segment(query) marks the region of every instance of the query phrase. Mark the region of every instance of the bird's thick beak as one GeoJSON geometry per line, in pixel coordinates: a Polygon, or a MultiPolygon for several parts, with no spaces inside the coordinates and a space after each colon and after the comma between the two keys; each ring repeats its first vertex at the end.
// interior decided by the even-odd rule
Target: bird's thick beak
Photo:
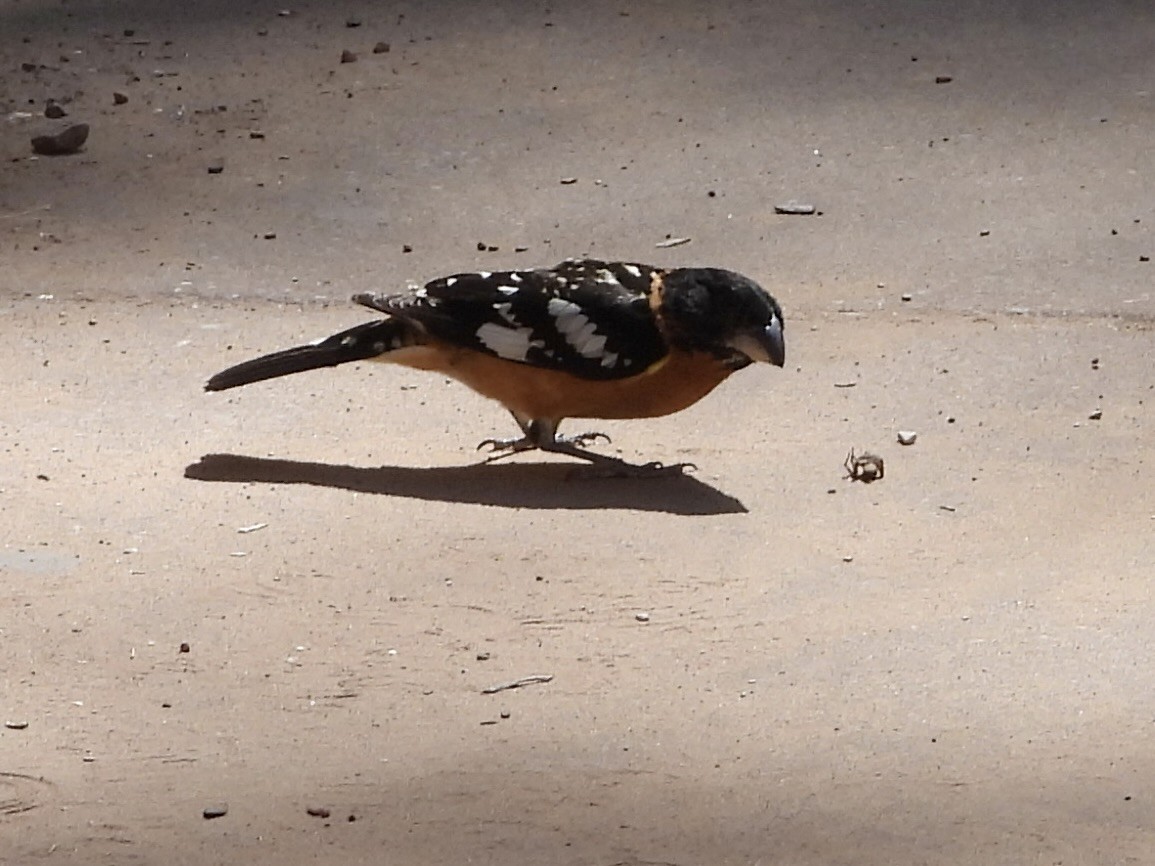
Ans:
{"type": "Polygon", "coordinates": [[[769,363],[782,368],[785,362],[785,350],[784,337],[781,320],[775,316],[765,328],[757,332],[748,332],[738,335],[729,344],[752,360],[769,363]]]}

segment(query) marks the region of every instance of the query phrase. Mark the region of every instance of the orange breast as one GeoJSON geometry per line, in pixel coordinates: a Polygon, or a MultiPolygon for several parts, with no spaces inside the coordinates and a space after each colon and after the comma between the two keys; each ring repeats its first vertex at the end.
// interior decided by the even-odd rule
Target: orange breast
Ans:
{"type": "Polygon", "coordinates": [[[432,345],[409,348],[379,356],[379,360],[441,373],[456,379],[481,394],[495,400],[524,417],[559,421],[563,418],[598,418],[611,419],[653,417],[674,413],[692,405],[718,386],[732,371],[712,356],[702,353],[676,353],[635,376],[619,380],[597,381],[582,379],[563,372],[532,367],[468,349],[432,345]]]}

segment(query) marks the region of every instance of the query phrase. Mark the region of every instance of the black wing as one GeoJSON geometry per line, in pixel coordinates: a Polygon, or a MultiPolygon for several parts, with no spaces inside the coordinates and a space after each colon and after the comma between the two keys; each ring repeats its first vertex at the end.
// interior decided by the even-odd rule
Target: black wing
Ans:
{"type": "Polygon", "coordinates": [[[366,306],[417,323],[433,337],[520,363],[569,372],[581,378],[607,380],[632,376],[664,357],[668,349],[654,319],[650,296],[665,272],[643,264],[607,262],[588,260],[568,260],[551,269],[465,273],[433,280],[421,288],[397,295],[357,295],[353,299],[366,306]]]}

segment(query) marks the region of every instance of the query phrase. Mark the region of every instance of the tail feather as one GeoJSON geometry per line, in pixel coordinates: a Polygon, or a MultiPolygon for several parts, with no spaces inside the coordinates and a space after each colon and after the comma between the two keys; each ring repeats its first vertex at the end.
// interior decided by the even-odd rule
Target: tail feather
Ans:
{"type": "Polygon", "coordinates": [[[206,391],[220,391],[264,380],[320,368],[335,366],[349,362],[369,359],[412,343],[412,338],[404,322],[398,319],[387,319],[357,326],[336,334],[318,343],[296,347],[280,351],[238,364],[214,375],[204,386],[206,391]]]}

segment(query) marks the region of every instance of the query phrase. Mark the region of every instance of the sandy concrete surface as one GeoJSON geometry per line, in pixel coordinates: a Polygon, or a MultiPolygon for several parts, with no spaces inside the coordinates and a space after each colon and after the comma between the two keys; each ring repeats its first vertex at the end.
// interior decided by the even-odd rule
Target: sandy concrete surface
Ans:
{"type": "Polygon", "coordinates": [[[1117,864],[1155,862],[1155,539],[1154,186],[1155,12],[1124,2],[325,3],[172,3],[0,0],[0,444],[0,864],[459,864],[599,866],[1117,864]],[[787,313],[788,367],[743,370],[702,403],[672,418],[600,424],[626,459],[695,462],[682,479],[570,479],[565,461],[533,455],[480,466],[475,443],[515,432],[500,408],[437,376],[359,365],[205,395],[203,380],[226,365],[363,321],[347,296],[466,269],[542,265],[585,253],[665,265],[710,264],[747,272],[776,294],[787,313]],[[79,121],[92,127],[83,153],[32,159],[29,138],[79,121]],[[842,477],[850,447],[883,455],[887,475],[869,486],[842,477]],[[813,202],[820,216],[777,216],[775,203],[813,202]],[[536,674],[553,679],[492,693],[483,690],[536,674]],[[49,97],[69,116],[43,118],[49,97]]]}

